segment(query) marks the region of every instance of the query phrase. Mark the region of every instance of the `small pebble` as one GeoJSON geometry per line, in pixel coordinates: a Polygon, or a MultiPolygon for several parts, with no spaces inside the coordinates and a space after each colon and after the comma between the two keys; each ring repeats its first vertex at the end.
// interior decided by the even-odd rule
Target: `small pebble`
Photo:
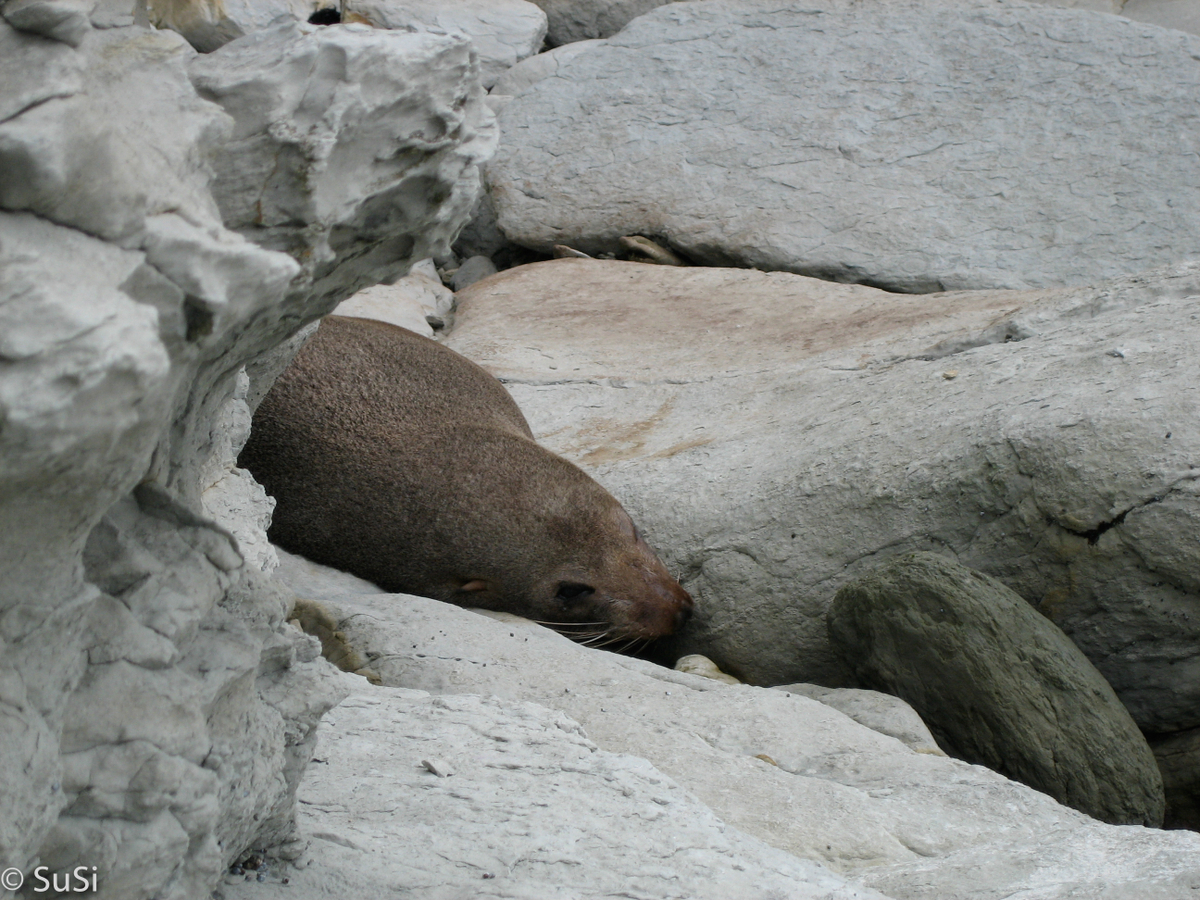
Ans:
{"type": "Polygon", "coordinates": [[[434,758],[422,759],[421,763],[426,769],[440,778],[448,777],[453,774],[452,768],[443,760],[434,758]]]}

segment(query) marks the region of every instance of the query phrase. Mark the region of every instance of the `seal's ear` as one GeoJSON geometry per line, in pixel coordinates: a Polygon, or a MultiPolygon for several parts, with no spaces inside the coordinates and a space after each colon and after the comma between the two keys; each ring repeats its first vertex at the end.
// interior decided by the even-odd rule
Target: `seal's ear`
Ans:
{"type": "Polygon", "coordinates": [[[485,581],[478,579],[469,581],[460,586],[459,590],[465,592],[478,592],[487,590],[488,586],[485,581]]]}
{"type": "Polygon", "coordinates": [[[614,503],[608,514],[610,520],[625,537],[637,542],[641,542],[641,536],[635,524],[625,510],[618,504],[614,503]]]}

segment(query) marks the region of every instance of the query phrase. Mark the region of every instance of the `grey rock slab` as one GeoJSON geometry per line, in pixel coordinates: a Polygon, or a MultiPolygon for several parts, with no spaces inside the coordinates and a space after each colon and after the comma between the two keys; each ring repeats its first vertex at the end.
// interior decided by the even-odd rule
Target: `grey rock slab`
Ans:
{"type": "Polygon", "coordinates": [[[824,612],[839,586],[886,555],[936,549],[1001,580],[1064,629],[1108,680],[1144,730],[1166,733],[1195,727],[1200,701],[1200,557],[1193,536],[1200,527],[1200,498],[1195,469],[1200,451],[1200,378],[1193,349],[1200,326],[1200,268],[1193,264],[1086,287],[1048,291],[899,295],[780,273],[656,266],[591,260],[555,260],[500,273],[458,294],[457,324],[446,343],[503,379],[542,443],[577,463],[617,496],[698,605],[673,651],[702,654],[736,677],[761,685],[809,682],[851,687],[853,679],[828,646],[824,612]]]}
{"type": "Polygon", "coordinates": [[[938,737],[938,744],[954,756],[997,770],[1094,817],[1115,824],[1162,825],[1164,807],[1163,780],[1149,745],[1108,684],[1063,632],[1002,583],[935,554],[922,552],[895,556],[839,588],[827,617],[831,640],[864,686],[896,695],[910,702],[938,737]]]}
{"type": "Polygon", "coordinates": [[[364,22],[378,28],[423,31],[442,34],[459,33],[468,36],[479,59],[481,82],[489,88],[507,69],[538,52],[546,34],[546,14],[536,5],[526,0],[453,0],[446,2],[431,0],[343,0],[343,20],[347,22],[364,22]]]}
{"type": "MultiPolygon", "coordinates": [[[[467,700],[462,694],[481,694],[556,710],[580,726],[601,751],[642,758],[710,809],[723,822],[793,856],[819,862],[852,881],[897,897],[937,900],[997,900],[1015,895],[1050,900],[1110,900],[1140,896],[1176,900],[1200,883],[1200,834],[1104,825],[989,770],[940,755],[919,752],[807,697],[744,685],[730,685],[579,646],[546,629],[505,614],[487,616],[421,598],[381,594],[371,584],[282,552],[278,574],[297,595],[323,604],[388,685],[424,690],[448,700],[467,700]]],[[[448,747],[412,755],[414,770],[428,754],[444,757],[459,774],[465,758],[448,747]]],[[[455,781],[417,771],[440,791],[455,781]]]]}
{"type": "Polygon", "coordinates": [[[853,886],[814,863],[800,860],[723,824],[681,786],[641,759],[600,750],[564,713],[532,703],[479,696],[433,696],[422,691],[372,687],[357,678],[358,690],[325,718],[313,766],[301,787],[301,829],[311,840],[307,853],[286,869],[274,867],[264,884],[252,879],[223,888],[229,900],[300,900],[332,896],[374,897],[397,893],[439,900],[454,898],[568,898],[589,897],[721,898],[823,900],[886,900],[878,893],[853,886]]]}
{"type": "Polygon", "coordinates": [[[455,271],[451,281],[452,286],[455,291],[460,290],[497,272],[497,268],[487,256],[473,256],[463,261],[455,271]]]}
{"type": "Polygon", "coordinates": [[[576,55],[504,107],[500,117],[504,141],[486,176],[501,232],[517,243],[547,254],[558,243],[597,255],[632,233],[654,238],[696,262],[786,271],[907,291],[1084,284],[1181,260],[1200,225],[1199,131],[1193,112],[1200,85],[1200,43],[1190,35],[1087,11],[999,2],[784,3],[707,0],[658,7],[603,43],[576,55]]]}

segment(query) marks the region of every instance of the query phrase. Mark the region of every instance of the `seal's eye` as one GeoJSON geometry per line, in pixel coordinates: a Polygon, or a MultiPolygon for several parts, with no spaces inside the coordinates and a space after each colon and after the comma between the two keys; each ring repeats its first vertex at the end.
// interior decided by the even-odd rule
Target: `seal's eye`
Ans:
{"type": "Polygon", "coordinates": [[[559,584],[556,595],[556,599],[565,604],[569,605],[577,603],[587,599],[594,593],[594,589],[588,585],[576,583],[564,582],[559,584]]]}

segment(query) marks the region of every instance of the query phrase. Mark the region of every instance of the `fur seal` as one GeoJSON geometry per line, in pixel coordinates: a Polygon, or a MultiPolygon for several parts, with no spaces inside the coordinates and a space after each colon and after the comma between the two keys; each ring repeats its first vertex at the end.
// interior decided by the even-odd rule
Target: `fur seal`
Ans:
{"type": "Polygon", "coordinates": [[[575,639],[596,644],[657,638],[674,632],[690,615],[693,599],[668,573],[616,499],[577,467],[536,443],[522,413],[504,387],[483,369],[438,343],[394,325],[371,320],[329,316],[274,385],[254,414],[251,435],[238,460],[278,502],[269,536],[286,549],[373,581],[385,590],[423,595],[462,606],[512,612],[552,626],[575,639]]]}

